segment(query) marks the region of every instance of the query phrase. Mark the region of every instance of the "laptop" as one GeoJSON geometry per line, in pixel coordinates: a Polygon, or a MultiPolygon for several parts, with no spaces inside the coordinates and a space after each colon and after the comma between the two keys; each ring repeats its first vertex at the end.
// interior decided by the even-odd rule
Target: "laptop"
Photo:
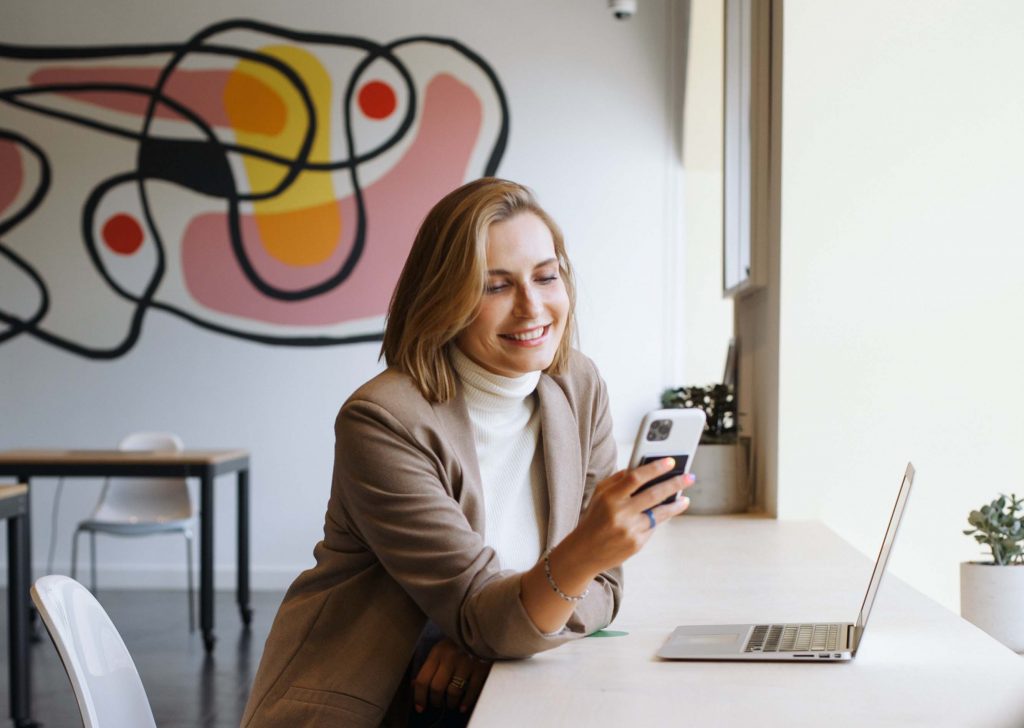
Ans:
{"type": "Polygon", "coordinates": [[[764,623],[741,625],[680,626],[675,629],[657,655],[666,660],[682,660],[845,661],[855,657],[863,636],[909,495],[915,472],[912,464],[908,463],[878,557],[873,570],[859,615],[855,623],[764,623]]]}

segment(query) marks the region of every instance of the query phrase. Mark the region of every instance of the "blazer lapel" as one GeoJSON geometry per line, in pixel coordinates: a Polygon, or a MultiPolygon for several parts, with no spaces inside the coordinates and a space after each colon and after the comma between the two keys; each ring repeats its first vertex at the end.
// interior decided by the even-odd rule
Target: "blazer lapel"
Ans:
{"type": "Polygon", "coordinates": [[[547,548],[552,548],[574,528],[578,520],[583,491],[583,474],[579,431],[576,419],[564,392],[553,379],[542,373],[537,389],[541,416],[541,439],[545,468],[549,506],[547,536],[547,548]]]}
{"type": "Polygon", "coordinates": [[[479,468],[473,431],[464,398],[462,384],[458,381],[456,396],[446,403],[433,405],[434,411],[440,423],[446,440],[444,444],[454,455],[461,470],[461,484],[456,473],[451,484],[454,498],[458,501],[472,528],[483,537],[485,533],[485,514],[483,500],[482,479],[479,468]]]}

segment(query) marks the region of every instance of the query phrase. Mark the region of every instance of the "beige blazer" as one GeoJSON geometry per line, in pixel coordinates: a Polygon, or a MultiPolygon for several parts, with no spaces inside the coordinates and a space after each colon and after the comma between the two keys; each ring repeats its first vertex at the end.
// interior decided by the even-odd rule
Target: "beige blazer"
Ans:
{"type": "MultiPolygon", "coordinates": [[[[546,636],[536,629],[520,602],[520,573],[500,569],[494,550],[484,544],[484,504],[473,435],[462,393],[446,404],[430,404],[405,374],[389,369],[357,390],[342,407],[335,424],[336,442],[332,490],[325,518],[324,538],[314,549],[316,565],[298,577],[288,591],[273,623],[242,722],[244,728],[400,725],[408,708],[407,689],[398,691],[427,618],[470,653],[489,659],[528,657],[609,625],[618,610],[623,582],[620,568],[599,575],[561,633],[546,636]]],[[[566,375],[541,377],[537,389],[541,420],[541,439],[549,496],[548,548],[558,544],[574,527],[596,484],[613,471],[616,456],[605,386],[591,360],[574,351],[566,375]]]]}

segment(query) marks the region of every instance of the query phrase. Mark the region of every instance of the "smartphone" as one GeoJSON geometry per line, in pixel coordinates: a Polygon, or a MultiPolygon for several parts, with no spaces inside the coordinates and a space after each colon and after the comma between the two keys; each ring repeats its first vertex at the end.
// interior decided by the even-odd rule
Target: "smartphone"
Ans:
{"type": "MultiPolygon", "coordinates": [[[[672,470],[644,484],[633,495],[675,476],[690,473],[701,435],[704,430],[706,418],[701,409],[658,409],[646,414],[638,430],[629,465],[630,469],[666,457],[674,457],[675,465],[672,470]]],[[[665,500],[662,504],[674,502],[681,496],[681,490],[665,500]]]]}

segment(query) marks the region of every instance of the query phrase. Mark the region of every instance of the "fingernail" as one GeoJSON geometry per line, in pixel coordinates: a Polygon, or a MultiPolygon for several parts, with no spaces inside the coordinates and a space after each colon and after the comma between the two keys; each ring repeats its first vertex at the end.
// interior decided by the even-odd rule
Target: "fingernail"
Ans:
{"type": "Polygon", "coordinates": [[[684,496],[683,499],[682,499],[685,506],[688,507],[690,503],[690,499],[689,498],[684,496]]]}
{"type": "Polygon", "coordinates": [[[688,482],[692,484],[696,481],[696,479],[695,475],[691,473],[692,474],[687,474],[686,478],[688,482]]]}
{"type": "Polygon", "coordinates": [[[670,469],[675,467],[675,459],[670,457],[665,459],[666,466],[669,470],[670,469]]]}

